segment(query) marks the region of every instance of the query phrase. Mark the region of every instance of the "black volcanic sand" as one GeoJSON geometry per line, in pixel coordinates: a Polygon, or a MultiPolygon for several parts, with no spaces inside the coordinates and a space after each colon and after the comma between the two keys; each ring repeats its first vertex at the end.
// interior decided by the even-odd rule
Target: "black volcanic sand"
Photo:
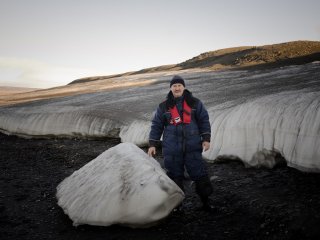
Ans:
{"type": "MultiPolygon", "coordinates": [[[[107,149],[118,144],[118,140],[45,139],[26,139],[0,134],[0,156],[1,162],[0,187],[0,239],[139,239],[310,239],[320,239],[320,174],[303,173],[291,168],[284,166],[273,169],[261,169],[245,168],[240,162],[232,161],[226,161],[207,165],[214,187],[214,193],[212,199],[217,208],[217,213],[207,213],[199,209],[200,203],[193,190],[193,185],[186,181],[187,188],[184,213],[173,212],[162,222],[157,226],[145,229],[133,229],[119,226],[101,227],[85,225],[73,227],[72,222],[57,204],[55,196],[57,185],[65,178],[107,149]]],[[[161,155],[158,159],[161,163],[161,155]]]]}

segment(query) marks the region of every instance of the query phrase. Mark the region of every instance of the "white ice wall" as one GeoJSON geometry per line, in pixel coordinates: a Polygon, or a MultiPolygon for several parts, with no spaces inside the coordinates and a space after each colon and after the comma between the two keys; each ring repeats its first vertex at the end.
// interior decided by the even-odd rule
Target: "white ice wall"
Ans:
{"type": "Polygon", "coordinates": [[[7,133],[20,135],[37,136],[71,136],[94,137],[118,137],[118,129],[123,125],[118,122],[105,118],[92,115],[89,113],[87,114],[80,111],[76,112],[70,112],[48,113],[44,112],[40,113],[25,113],[27,114],[16,113],[0,116],[0,129],[7,133]]]}
{"type": "Polygon", "coordinates": [[[294,91],[290,91],[279,94],[272,94],[238,106],[227,109],[218,110],[220,105],[209,109],[212,128],[212,147],[204,156],[210,160],[214,160],[217,156],[222,155],[239,157],[246,163],[251,166],[263,166],[272,167],[275,163],[274,155],[273,151],[279,152],[287,161],[289,165],[308,171],[320,171],[320,92],[294,91]]]}
{"type": "Polygon", "coordinates": [[[130,142],[135,144],[139,146],[147,145],[148,144],[149,134],[151,127],[151,120],[149,121],[137,120],[135,121],[134,121],[130,124],[126,126],[122,127],[119,135],[121,139],[122,142],[130,142]]]}

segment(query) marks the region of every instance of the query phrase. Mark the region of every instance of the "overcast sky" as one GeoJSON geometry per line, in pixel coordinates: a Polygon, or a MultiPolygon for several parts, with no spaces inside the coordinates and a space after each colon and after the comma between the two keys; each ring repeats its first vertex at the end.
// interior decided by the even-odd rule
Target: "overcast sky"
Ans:
{"type": "Polygon", "coordinates": [[[160,1],[144,0],[47,0],[0,0],[0,86],[39,87],[43,88],[67,84],[74,79],[86,76],[105,75],[143,69],[149,67],[179,63],[205,52],[224,48],[251,45],[255,46],[299,40],[320,40],[320,0],[314,0],[208,0],[164,0],[160,1]]]}

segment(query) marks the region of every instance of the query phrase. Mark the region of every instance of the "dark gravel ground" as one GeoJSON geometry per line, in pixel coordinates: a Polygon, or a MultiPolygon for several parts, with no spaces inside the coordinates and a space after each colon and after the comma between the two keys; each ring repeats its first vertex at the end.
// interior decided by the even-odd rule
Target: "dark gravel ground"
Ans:
{"type": "MultiPolygon", "coordinates": [[[[139,239],[258,239],[320,239],[320,174],[304,173],[294,169],[283,166],[272,169],[263,169],[245,168],[240,162],[232,161],[223,161],[213,164],[207,164],[214,188],[212,199],[217,208],[217,213],[208,213],[199,209],[200,204],[190,181],[186,181],[186,190],[185,209],[183,213],[174,212],[158,225],[147,229],[133,229],[119,226],[103,227],[90,226],[86,225],[73,227],[71,221],[57,205],[55,195],[57,186],[63,179],[112,146],[118,144],[118,140],[47,139],[26,139],[0,134],[0,239],[139,239]]],[[[161,162],[161,155],[156,158],[161,162]]]]}

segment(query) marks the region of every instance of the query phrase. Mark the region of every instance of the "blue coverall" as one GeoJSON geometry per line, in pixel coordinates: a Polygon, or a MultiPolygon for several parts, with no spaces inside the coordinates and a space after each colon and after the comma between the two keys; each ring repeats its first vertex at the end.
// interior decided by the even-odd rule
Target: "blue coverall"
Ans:
{"type": "MultiPolygon", "coordinates": [[[[212,187],[208,177],[204,161],[202,158],[202,142],[206,141],[210,142],[211,130],[208,113],[203,104],[199,99],[193,97],[189,91],[185,89],[184,96],[175,99],[171,99],[175,104],[182,118],[183,114],[183,102],[187,97],[192,99],[191,114],[191,122],[188,124],[182,123],[178,125],[171,124],[170,121],[172,117],[168,107],[167,101],[163,102],[159,105],[153,118],[149,138],[149,146],[156,146],[163,133],[162,148],[164,160],[164,165],[167,171],[168,176],[178,184],[183,189],[182,181],[184,177],[184,167],[185,167],[190,177],[196,184],[196,188],[197,192],[200,196],[205,198],[212,193],[212,187]]],[[[170,91],[168,95],[170,98],[170,91]]]]}

